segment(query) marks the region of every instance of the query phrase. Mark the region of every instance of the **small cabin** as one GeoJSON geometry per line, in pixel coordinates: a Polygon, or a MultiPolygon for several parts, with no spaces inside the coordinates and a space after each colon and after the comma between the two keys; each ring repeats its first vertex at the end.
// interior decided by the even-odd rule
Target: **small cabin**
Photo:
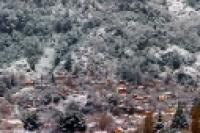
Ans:
{"type": "Polygon", "coordinates": [[[66,80],[66,76],[64,75],[57,75],[59,76],[55,76],[55,82],[58,84],[64,84],[66,80]]]}
{"type": "Polygon", "coordinates": [[[26,81],[22,81],[21,84],[23,86],[30,87],[34,86],[35,82],[32,80],[24,80],[26,81]]]}
{"type": "Polygon", "coordinates": [[[165,113],[173,115],[176,113],[176,107],[170,106],[165,110],[165,113]]]}
{"type": "Polygon", "coordinates": [[[159,95],[158,98],[159,101],[163,102],[167,100],[167,96],[165,95],[159,95]]]}
{"type": "Polygon", "coordinates": [[[174,94],[170,91],[166,92],[163,94],[168,98],[176,98],[176,95],[174,94]]]}
{"type": "Polygon", "coordinates": [[[122,133],[124,131],[119,127],[118,127],[114,129],[114,133],[122,133]]]}
{"type": "Polygon", "coordinates": [[[0,126],[2,130],[10,130],[18,128],[19,129],[23,129],[24,124],[23,123],[21,120],[17,119],[2,119],[1,121],[1,125],[0,126]]]}
{"type": "Polygon", "coordinates": [[[120,81],[117,87],[117,93],[120,94],[126,94],[127,92],[126,82],[124,81],[120,81]]]}
{"type": "Polygon", "coordinates": [[[137,106],[136,108],[135,106],[134,112],[137,114],[143,115],[145,113],[145,109],[141,106],[137,106]]]}

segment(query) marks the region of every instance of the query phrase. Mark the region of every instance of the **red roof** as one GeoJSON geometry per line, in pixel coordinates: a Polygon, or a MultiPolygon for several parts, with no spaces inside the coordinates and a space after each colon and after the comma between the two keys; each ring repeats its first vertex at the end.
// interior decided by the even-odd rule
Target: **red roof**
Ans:
{"type": "Polygon", "coordinates": [[[125,86],[126,82],[124,80],[120,80],[119,83],[120,84],[124,84],[125,86]]]}

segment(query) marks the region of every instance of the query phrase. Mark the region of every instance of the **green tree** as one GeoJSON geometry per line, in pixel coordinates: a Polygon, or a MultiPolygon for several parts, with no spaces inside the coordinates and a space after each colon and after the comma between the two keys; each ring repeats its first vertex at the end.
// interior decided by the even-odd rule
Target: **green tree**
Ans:
{"type": "Polygon", "coordinates": [[[86,124],[82,113],[78,111],[74,111],[68,110],[64,113],[61,113],[58,120],[58,125],[57,125],[60,131],[62,131],[64,133],[73,133],[77,131],[84,131],[82,132],[86,131],[86,124]]]}
{"type": "Polygon", "coordinates": [[[160,112],[159,110],[158,119],[154,128],[154,131],[157,132],[163,130],[164,126],[162,118],[161,110],[160,112]]]}
{"type": "Polygon", "coordinates": [[[71,55],[70,55],[66,57],[66,61],[64,65],[64,68],[68,71],[70,72],[72,68],[72,60],[71,55]]]}
{"type": "Polygon", "coordinates": [[[39,122],[39,118],[36,112],[25,112],[25,114],[23,114],[22,122],[24,123],[24,128],[27,130],[33,131],[38,129],[40,127],[41,123],[39,122]]]}
{"type": "Polygon", "coordinates": [[[176,112],[174,116],[172,121],[171,128],[178,129],[182,130],[180,129],[186,129],[188,126],[188,124],[185,114],[184,114],[182,106],[179,104],[176,112]]]}

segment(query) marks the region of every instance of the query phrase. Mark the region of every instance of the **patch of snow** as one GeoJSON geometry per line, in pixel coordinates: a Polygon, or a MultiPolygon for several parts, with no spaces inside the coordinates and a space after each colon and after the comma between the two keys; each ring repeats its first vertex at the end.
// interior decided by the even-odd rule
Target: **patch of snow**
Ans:
{"type": "Polygon", "coordinates": [[[134,21],[129,21],[127,24],[128,27],[131,27],[136,25],[138,23],[134,21]]]}
{"type": "Polygon", "coordinates": [[[80,95],[76,94],[78,95],[72,95],[68,96],[68,100],[71,101],[77,102],[78,103],[82,103],[84,106],[87,102],[87,95],[80,95]]]}
{"type": "Polygon", "coordinates": [[[191,76],[193,79],[197,79],[198,72],[194,67],[190,66],[182,66],[181,70],[186,74],[191,76]]]}
{"type": "Polygon", "coordinates": [[[4,119],[1,121],[5,121],[9,123],[10,124],[14,124],[12,125],[17,124],[23,125],[22,121],[18,119],[4,119]]]}
{"type": "Polygon", "coordinates": [[[184,0],[167,0],[167,2],[169,6],[168,5],[169,12],[179,19],[188,18],[193,15],[198,13],[196,12],[198,11],[194,11],[196,10],[192,8],[188,5],[187,4],[184,0]]]}
{"type": "Polygon", "coordinates": [[[64,111],[64,106],[68,105],[72,102],[74,102],[80,106],[80,107],[84,107],[86,105],[87,101],[87,95],[73,94],[69,96],[68,95],[67,99],[61,102],[60,103],[57,108],[61,111],[64,111]]]}
{"type": "Polygon", "coordinates": [[[34,88],[32,87],[26,87],[28,88],[24,88],[19,91],[22,92],[22,93],[34,91],[34,88]]]}
{"type": "Polygon", "coordinates": [[[75,16],[75,11],[74,11],[71,9],[69,9],[69,15],[71,18],[74,14],[75,16]]]}
{"type": "Polygon", "coordinates": [[[106,31],[105,32],[105,27],[100,27],[97,31],[97,33],[96,31],[97,36],[101,36],[105,35],[106,31]]]}
{"type": "Polygon", "coordinates": [[[52,16],[64,15],[66,12],[66,11],[62,4],[60,3],[56,3],[56,5],[52,7],[52,16]]]}
{"type": "Polygon", "coordinates": [[[15,73],[20,72],[26,72],[29,68],[30,70],[30,66],[26,58],[22,58],[12,63],[10,67],[7,68],[8,71],[11,72],[15,73]]]}
{"type": "Polygon", "coordinates": [[[127,54],[129,56],[133,56],[134,55],[134,51],[129,49],[125,49],[125,54],[127,54]]]}
{"type": "Polygon", "coordinates": [[[197,59],[195,63],[195,65],[198,69],[199,68],[200,71],[200,53],[197,53],[196,55],[196,59],[197,59]]]}
{"type": "Polygon", "coordinates": [[[109,133],[106,131],[96,131],[93,133],[109,133]]]}
{"type": "Polygon", "coordinates": [[[36,71],[38,75],[47,75],[49,73],[53,66],[55,54],[55,49],[50,47],[48,47],[44,49],[44,54],[38,62],[38,64],[36,64],[36,71]]]}
{"type": "Polygon", "coordinates": [[[116,124],[120,124],[119,125],[124,123],[125,119],[116,119],[115,122],[116,124]]]}
{"type": "Polygon", "coordinates": [[[92,123],[88,123],[87,126],[88,128],[92,128],[96,126],[97,124],[97,122],[90,122],[92,123]]]}
{"type": "Polygon", "coordinates": [[[127,131],[130,132],[136,132],[137,130],[137,128],[131,127],[133,128],[128,128],[127,131]]]}
{"type": "Polygon", "coordinates": [[[190,55],[190,53],[186,50],[176,45],[169,45],[169,47],[167,48],[168,49],[161,52],[164,54],[171,52],[177,51],[179,55],[184,56],[184,57],[190,55]]]}

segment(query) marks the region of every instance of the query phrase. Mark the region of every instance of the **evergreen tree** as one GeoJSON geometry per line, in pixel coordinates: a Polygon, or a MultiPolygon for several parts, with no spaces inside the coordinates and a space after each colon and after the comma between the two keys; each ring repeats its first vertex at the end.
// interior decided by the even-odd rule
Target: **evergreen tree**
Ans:
{"type": "Polygon", "coordinates": [[[26,112],[23,116],[22,121],[24,124],[24,128],[27,130],[32,131],[37,130],[40,126],[39,118],[37,114],[34,112],[26,112]]]}
{"type": "Polygon", "coordinates": [[[52,83],[55,83],[55,77],[53,73],[51,75],[51,79],[52,83]]]}
{"type": "Polygon", "coordinates": [[[176,112],[172,121],[171,128],[178,129],[184,129],[188,127],[188,124],[185,116],[183,110],[182,106],[179,104],[176,112]]]}
{"type": "Polygon", "coordinates": [[[77,111],[67,110],[69,111],[66,111],[63,115],[63,113],[61,114],[58,120],[58,128],[64,133],[73,133],[77,131],[83,131],[83,133],[86,129],[86,125],[85,121],[81,112],[77,111]]]}
{"type": "Polygon", "coordinates": [[[16,82],[14,74],[12,75],[11,76],[11,81],[10,81],[12,86],[16,86],[17,83],[16,82]]]}
{"type": "Polygon", "coordinates": [[[196,98],[193,105],[191,112],[192,118],[192,122],[191,127],[192,133],[198,133],[200,130],[199,124],[200,118],[200,98],[196,98]]]}
{"type": "Polygon", "coordinates": [[[72,66],[72,59],[70,54],[66,59],[66,61],[64,65],[65,70],[68,70],[66,71],[71,72],[72,66]]]}
{"type": "Polygon", "coordinates": [[[158,118],[157,122],[154,128],[155,133],[156,132],[160,132],[164,127],[164,125],[162,119],[162,115],[160,111],[159,110],[158,118]]]}

